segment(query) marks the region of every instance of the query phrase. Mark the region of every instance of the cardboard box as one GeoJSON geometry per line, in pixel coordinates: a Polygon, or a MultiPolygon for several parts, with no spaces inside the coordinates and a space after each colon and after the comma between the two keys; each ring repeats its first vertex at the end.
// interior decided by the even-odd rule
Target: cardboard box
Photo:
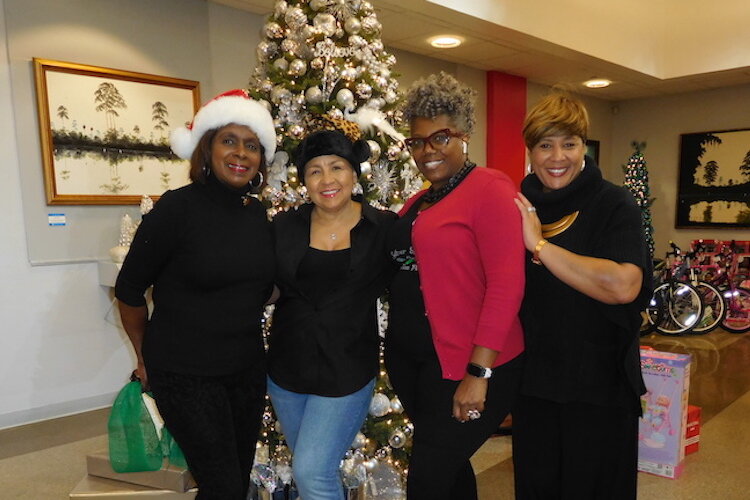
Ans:
{"type": "Polygon", "coordinates": [[[156,489],[124,482],[92,476],[85,476],[71,492],[69,496],[70,499],[95,499],[118,500],[133,500],[138,498],[164,500],[194,500],[198,489],[193,489],[187,492],[178,492],[162,489],[156,489]]]}
{"type": "Polygon", "coordinates": [[[643,415],[639,423],[639,439],[638,470],[670,478],[678,478],[682,471],[682,464],[685,454],[685,442],[691,355],[661,352],[648,349],[641,349],[641,367],[647,391],[641,398],[643,415]]]}
{"type": "Polygon", "coordinates": [[[188,470],[169,465],[166,461],[160,470],[149,472],[116,473],[112,468],[107,450],[86,456],[87,464],[87,471],[89,475],[130,483],[157,489],[170,490],[182,493],[196,486],[191,474],[188,470]]]}
{"type": "Polygon", "coordinates": [[[686,429],[685,455],[686,455],[699,451],[699,444],[701,421],[700,423],[701,412],[701,408],[690,404],[688,407],[686,429]]]}

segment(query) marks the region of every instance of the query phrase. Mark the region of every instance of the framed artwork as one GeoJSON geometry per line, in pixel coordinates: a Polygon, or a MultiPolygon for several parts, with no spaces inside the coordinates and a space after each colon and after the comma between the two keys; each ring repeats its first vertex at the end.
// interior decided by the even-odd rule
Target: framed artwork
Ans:
{"type": "Polygon", "coordinates": [[[709,228],[750,228],[750,129],[734,130],[681,134],[680,146],[679,182],[675,227],[680,228],[704,227],[709,228]]]}
{"type": "Polygon", "coordinates": [[[164,191],[189,183],[189,162],[180,159],[172,153],[169,144],[169,130],[190,121],[200,106],[199,82],[80,64],[34,58],[34,66],[46,196],[48,205],[103,205],[138,204],[143,194],[157,199],[164,191]]]}
{"type": "Polygon", "coordinates": [[[594,159],[597,165],[599,165],[599,159],[600,141],[596,140],[590,140],[590,139],[586,141],[586,155],[594,159]]]}

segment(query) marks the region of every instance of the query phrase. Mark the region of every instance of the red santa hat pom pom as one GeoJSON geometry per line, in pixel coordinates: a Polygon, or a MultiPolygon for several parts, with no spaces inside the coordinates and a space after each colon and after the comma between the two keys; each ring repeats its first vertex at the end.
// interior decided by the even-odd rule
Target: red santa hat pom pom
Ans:
{"type": "Polygon", "coordinates": [[[235,89],[221,94],[205,104],[196,114],[191,125],[173,130],[170,136],[170,141],[173,152],[182,159],[190,159],[194,150],[201,138],[207,131],[223,127],[232,123],[247,126],[255,133],[264,149],[266,162],[270,164],[274,158],[276,146],[276,135],[272,117],[266,107],[257,101],[251,99],[246,91],[242,89],[235,89]]]}

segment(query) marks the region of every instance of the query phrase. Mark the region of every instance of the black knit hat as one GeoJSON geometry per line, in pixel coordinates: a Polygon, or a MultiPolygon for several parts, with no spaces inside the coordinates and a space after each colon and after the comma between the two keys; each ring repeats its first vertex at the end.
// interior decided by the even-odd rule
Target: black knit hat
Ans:
{"type": "Polygon", "coordinates": [[[294,153],[294,162],[298,169],[300,179],[304,180],[304,170],[307,163],[315,157],[326,155],[336,155],[348,161],[359,177],[361,173],[360,164],[368,159],[370,155],[370,149],[366,141],[358,140],[353,142],[340,131],[320,130],[309,135],[299,144],[294,153]]]}

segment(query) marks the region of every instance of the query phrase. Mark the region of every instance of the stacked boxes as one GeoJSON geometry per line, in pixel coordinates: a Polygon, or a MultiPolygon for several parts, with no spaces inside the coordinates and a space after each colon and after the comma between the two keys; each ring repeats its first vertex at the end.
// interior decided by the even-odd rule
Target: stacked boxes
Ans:
{"type": "Polygon", "coordinates": [[[691,355],[661,352],[649,349],[641,349],[641,367],[647,391],[641,398],[643,413],[639,426],[639,445],[638,470],[670,478],[678,478],[682,471],[682,462],[685,455],[685,449],[690,367],[691,355]]]}

